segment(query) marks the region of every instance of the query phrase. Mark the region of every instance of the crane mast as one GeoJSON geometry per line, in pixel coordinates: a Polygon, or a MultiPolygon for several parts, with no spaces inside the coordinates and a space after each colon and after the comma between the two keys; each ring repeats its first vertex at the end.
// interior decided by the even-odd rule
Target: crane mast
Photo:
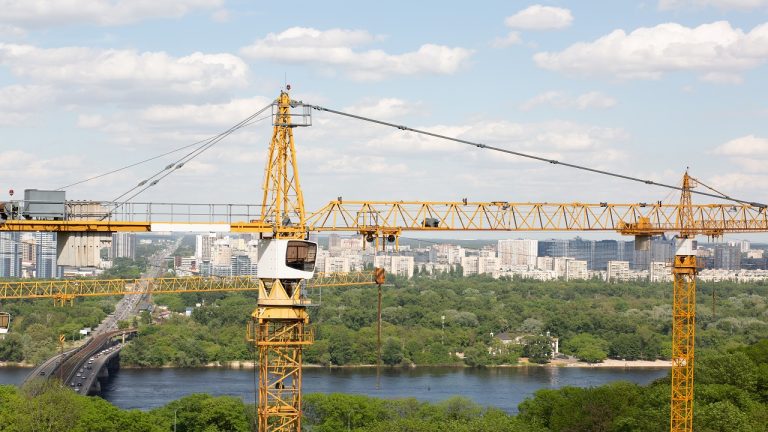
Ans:
{"type": "Polygon", "coordinates": [[[679,211],[678,225],[682,227],[676,243],[676,251],[673,264],[673,305],[671,390],[670,409],[670,432],[691,432],[693,427],[695,322],[696,314],[696,284],[697,264],[696,249],[694,243],[695,236],[691,197],[691,189],[695,185],[687,171],[684,175],[679,211]]]}
{"type": "Polygon", "coordinates": [[[316,244],[305,240],[308,234],[306,225],[304,204],[299,179],[293,133],[294,124],[291,117],[291,101],[287,92],[282,92],[276,102],[277,111],[273,117],[273,133],[268,155],[263,187],[262,222],[273,227],[272,236],[259,242],[259,263],[257,273],[259,280],[259,294],[257,307],[252,314],[248,330],[248,340],[254,343],[257,349],[259,374],[257,406],[257,429],[261,432],[284,432],[301,431],[303,348],[314,341],[313,333],[309,327],[308,301],[302,295],[303,283],[313,275],[317,248],[316,244]]]}

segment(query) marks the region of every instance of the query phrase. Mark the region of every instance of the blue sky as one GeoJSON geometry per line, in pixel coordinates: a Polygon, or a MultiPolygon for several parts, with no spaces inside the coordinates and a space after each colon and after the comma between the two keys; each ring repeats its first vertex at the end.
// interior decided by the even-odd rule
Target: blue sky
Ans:
{"type": "MultiPolygon", "coordinates": [[[[369,2],[264,2],[213,0],[158,0],[0,1],[0,138],[1,189],[54,188],[188,144],[230,127],[276,98],[287,76],[293,98],[504,147],[676,184],[685,169],[711,186],[750,200],[767,202],[765,163],[768,159],[768,78],[768,0],[668,0],[640,2],[369,2]]],[[[295,131],[307,205],[311,210],[340,195],[348,199],[379,199],[633,202],[677,199],[663,190],[484,152],[319,113],[310,128],[295,131]]],[[[258,202],[270,127],[266,120],[224,141],[141,196],[138,201],[209,202],[258,202]]],[[[167,158],[68,190],[68,197],[76,199],[112,199],[171,160],[167,158]]]]}

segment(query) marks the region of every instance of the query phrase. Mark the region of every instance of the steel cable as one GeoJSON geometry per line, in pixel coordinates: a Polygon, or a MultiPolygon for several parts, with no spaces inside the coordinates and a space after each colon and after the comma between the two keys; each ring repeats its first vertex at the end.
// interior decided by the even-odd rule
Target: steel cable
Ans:
{"type": "MultiPolygon", "coordinates": [[[[676,190],[683,191],[683,187],[640,178],[615,172],[608,171],[585,166],[542,157],[530,154],[502,148],[458,138],[448,136],[424,130],[417,129],[406,126],[340,111],[316,105],[306,105],[313,109],[319,111],[323,111],[338,115],[394,128],[436,138],[455,142],[479,148],[508,154],[539,161],[604,175],[610,176],[627,180],[676,190]]],[[[690,190],[690,193],[705,196],[727,200],[765,209],[768,205],[760,203],[735,198],[721,194],[717,194],[694,190],[690,190]]]]}

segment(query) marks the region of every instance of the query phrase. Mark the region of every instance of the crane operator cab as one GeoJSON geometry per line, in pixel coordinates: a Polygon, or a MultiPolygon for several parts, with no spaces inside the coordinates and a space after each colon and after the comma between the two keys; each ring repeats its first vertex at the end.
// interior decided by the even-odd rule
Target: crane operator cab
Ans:
{"type": "Polygon", "coordinates": [[[299,280],[312,278],[314,273],[317,253],[317,243],[301,240],[270,239],[259,241],[259,257],[257,269],[257,277],[261,279],[299,280]]]}

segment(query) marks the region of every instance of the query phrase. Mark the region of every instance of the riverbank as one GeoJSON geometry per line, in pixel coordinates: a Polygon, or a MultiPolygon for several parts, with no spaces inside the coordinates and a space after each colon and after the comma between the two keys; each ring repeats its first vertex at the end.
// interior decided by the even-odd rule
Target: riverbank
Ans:
{"type": "Polygon", "coordinates": [[[0,368],[33,368],[35,365],[31,363],[25,362],[0,362],[0,368]]]}
{"type": "MultiPolygon", "coordinates": [[[[521,358],[521,362],[514,364],[485,366],[490,369],[499,368],[555,367],[582,368],[623,368],[627,369],[638,368],[671,368],[671,361],[663,360],[648,361],[640,360],[629,361],[623,360],[606,359],[601,363],[587,363],[571,359],[559,360],[554,360],[546,364],[529,363],[526,358],[521,358]]],[[[190,368],[208,368],[239,369],[252,370],[255,365],[253,361],[241,361],[213,362],[190,368]]],[[[318,364],[303,364],[304,369],[366,369],[377,368],[376,364],[340,365],[330,365],[326,366],[318,364]]],[[[449,368],[472,368],[464,364],[446,364],[420,365],[410,364],[412,365],[382,366],[388,369],[449,368]]],[[[159,367],[146,367],[126,365],[122,365],[121,368],[132,369],[156,369],[159,367]]],[[[158,368],[162,369],[175,369],[180,367],[168,364],[158,368]]]]}
{"type": "Polygon", "coordinates": [[[637,360],[631,361],[623,360],[607,359],[600,363],[572,362],[567,362],[567,361],[560,363],[556,360],[551,363],[552,366],[567,367],[596,368],[672,368],[672,362],[668,360],[659,360],[651,361],[637,360]]]}

